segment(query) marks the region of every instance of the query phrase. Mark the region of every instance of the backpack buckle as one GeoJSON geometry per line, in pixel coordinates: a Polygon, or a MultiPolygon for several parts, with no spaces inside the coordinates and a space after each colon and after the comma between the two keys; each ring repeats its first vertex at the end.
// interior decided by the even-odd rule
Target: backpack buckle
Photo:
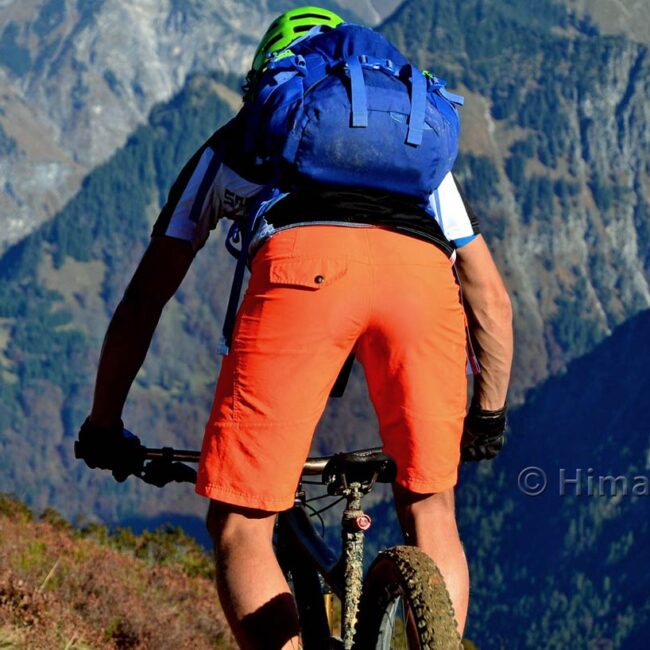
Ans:
{"type": "Polygon", "coordinates": [[[235,246],[242,243],[241,230],[239,223],[237,221],[233,221],[226,236],[225,246],[229,253],[236,259],[238,259],[242,252],[241,247],[235,246]]]}

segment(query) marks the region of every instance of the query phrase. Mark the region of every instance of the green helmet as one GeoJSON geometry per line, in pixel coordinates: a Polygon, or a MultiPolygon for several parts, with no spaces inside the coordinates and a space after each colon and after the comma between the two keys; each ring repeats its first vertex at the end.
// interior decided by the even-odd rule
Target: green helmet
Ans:
{"type": "Polygon", "coordinates": [[[256,72],[263,70],[270,54],[285,49],[298,38],[315,26],[322,25],[334,28],[344,21],[341,17],[329,10],[314,6],[305,6],[290,10],[281,15],[273,21],[262,38],[255,53],[252,66],[252,70],[256,72]]]}

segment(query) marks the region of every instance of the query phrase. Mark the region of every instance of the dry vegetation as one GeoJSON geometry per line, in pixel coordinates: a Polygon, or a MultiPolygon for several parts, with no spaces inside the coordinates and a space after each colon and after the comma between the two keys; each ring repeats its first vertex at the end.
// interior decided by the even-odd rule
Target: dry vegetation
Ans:
{"type": "Polygon", "coordinates": [[[0,649],[155,649],[227,649],[233,647],[221,611],[218,606],[208,557],[196,544],[177,530],[162,530],[137,536],[126,530],[109,535],[104,527],[90,526],[83,530],[75,530],[53,511],[47,511],[37,521],[27,508],[15,499],[0,494],[0,649]]]}

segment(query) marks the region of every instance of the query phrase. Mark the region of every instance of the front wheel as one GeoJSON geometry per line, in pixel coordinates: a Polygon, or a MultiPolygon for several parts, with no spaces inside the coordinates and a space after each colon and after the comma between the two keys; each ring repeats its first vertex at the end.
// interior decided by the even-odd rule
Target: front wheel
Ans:
{"type": "Polygon", "coordinates": [[[417,547],[409,546],[398,546],[381,552],[372,565],[365,580],[359,613],[359,621],[354,646],[361,650],[457,650],[462,647],[457,630],[452,604],[441,574],[433,560],[417,547]]]}

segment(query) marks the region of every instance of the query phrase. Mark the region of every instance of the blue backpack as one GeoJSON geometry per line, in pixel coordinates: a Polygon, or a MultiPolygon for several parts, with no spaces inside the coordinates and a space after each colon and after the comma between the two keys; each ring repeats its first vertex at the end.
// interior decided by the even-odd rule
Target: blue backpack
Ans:
{"type": "Polygon", "coordinates": [[[247,149],[254,152],[260,161],[270,165],[277,185],[287,191],[315,183],[329,185],[378,189],[418,198],[424,203],[451,169],[457,155],[460,124],[456,106],[463,104],[463,98],[449,93],[444,88],[445,82],[420,71],[380,34],[366,27],[345,24],[319,34],[319,26],[271,60],[257,85],[255,97],[248,108],[247,149]]]}
{"type": "Polygon", "coordinates": [[[415,197],[425,206],[431,194],[451,169],[457,156],[460,123],[456,105],[463,105],[463,98],[445,91],[445,82],[419,70],[382,36],[371,29],[344,23],[330,31],[317,26],[272,59],[256,85],[254,98],[246,104],[245,150],[270,169],[271,181],[249,207],[249,215],[244,229],[234,222],[226,244],[238,261],[228,304],[219,352],[228,354],[244,277],[248,249],[258,222],[271,205],[294,189],[304,189],[311,184],[374,189],[415,197]],[[230,241],[241,242],[237,250],[230,241]]]}

